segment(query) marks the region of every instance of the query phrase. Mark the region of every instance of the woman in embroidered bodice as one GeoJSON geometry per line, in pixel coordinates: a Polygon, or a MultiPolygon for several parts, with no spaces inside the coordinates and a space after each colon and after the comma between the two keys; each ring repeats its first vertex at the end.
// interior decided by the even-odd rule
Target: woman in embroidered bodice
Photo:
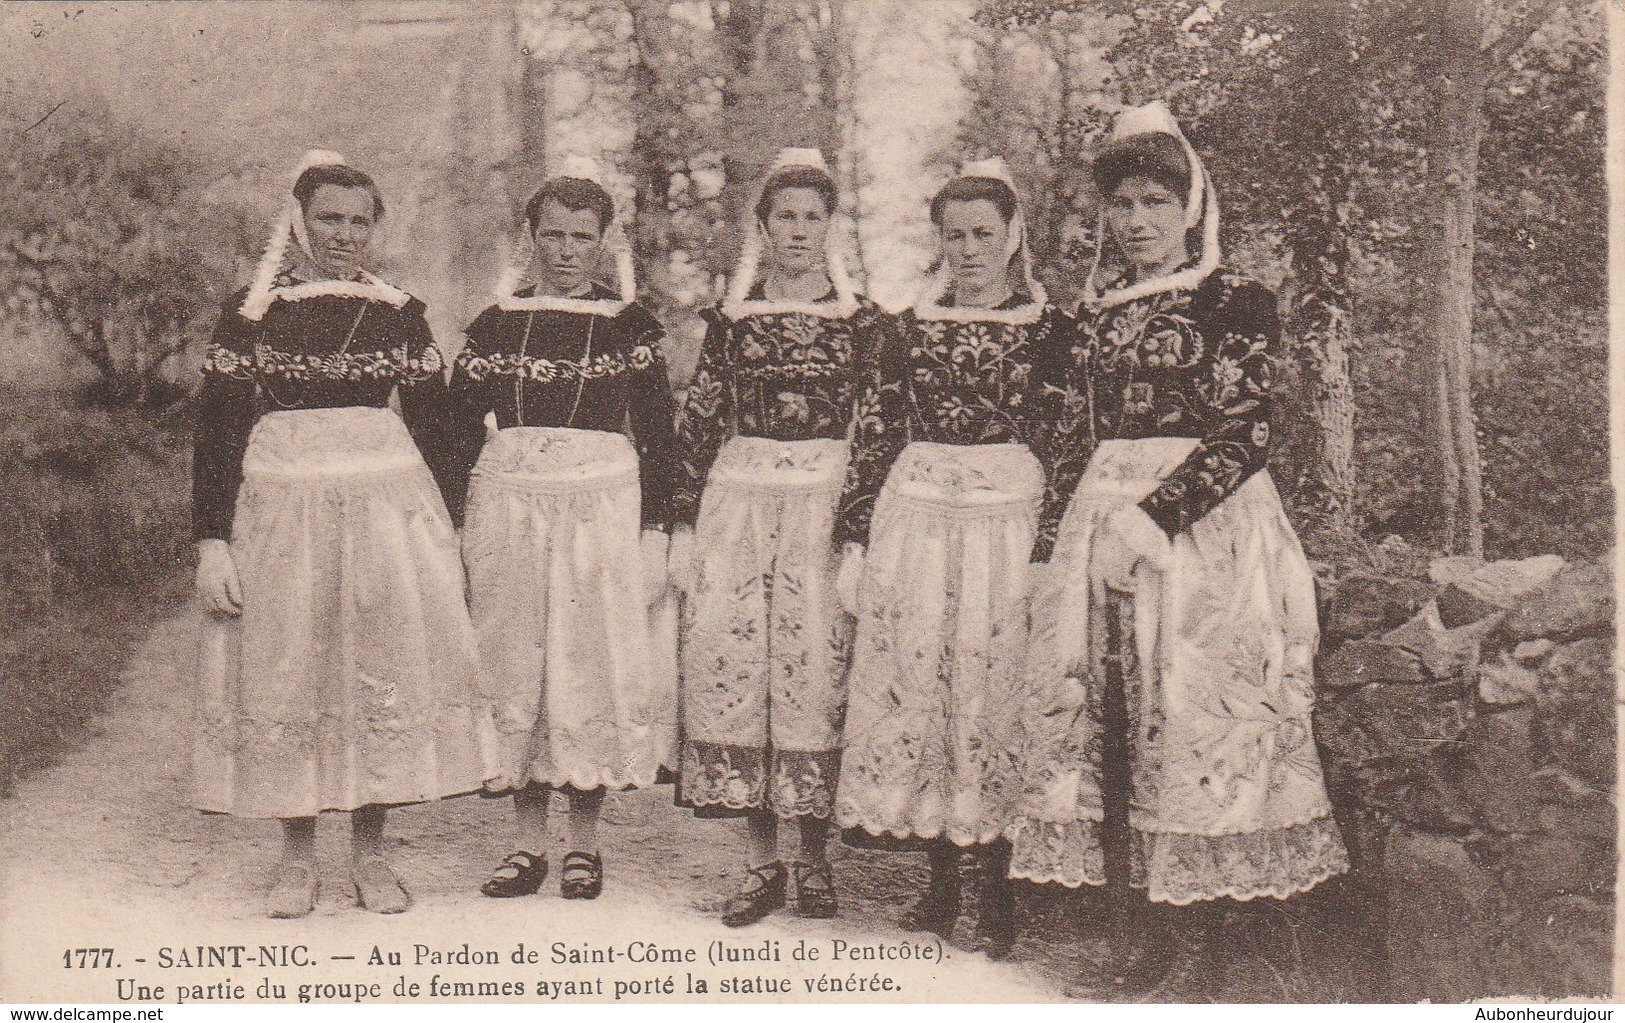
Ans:
{"type": "Polygon", "coordinates": [[[475,318],[453,370],[454,438],[453,517],[464,525],[463,548],[486,691],[495,706],[501,771],[490,792],[513,795],[518,827],[515,849],[483,884],[487,897],[535,894],[547,875],[548,807],[554,789],[570,793],[569,849],[558,873],[565,898],[595,899],[604,883],[596,829],[606,790],[652,785],[661,767],[675,768],[676,695],[674,615],[665,610],[671,481],[676,474],[672,401],[658,320],[634,301],[631,256],[618,232],[613,200],[585,162],[548,180],[526,205],[523,245],[498,288],[498,301],[475,318]],[[615,251],[619,290],[606,288],[591,277],[607,247],[615,251]],[[534,284],[517,289],[527,271],[534,284]],[[488,414],[498,428],[487,436],[488,414]]]}
{"type": "Polygon", "coordinates": [[[686,592],[682,672],[684,732],[679,799],[701,817],[745,816],[750,848],[746,885],[727,904],[722,919],[730,926],[748,925],[785,904],[791,882],[795,912],[810,917],[833,917],[837,907],[825,846],[838,769],[850,627],[836,603],[831,535],[848,459],[848,431],[875,346],[876,307],[852,291],[831,226],[838,193],[818,150],[782,151],[762,187],[727,301],[704,314],[709,326],[678,423],[683,465],[677,489],[672,565],[686,592]],[[787,865],[778,854],[779,819],[798,824],[801,855],[787,865]]]}
{"type": "Polygon", "coordinates": [[[194,465],[194,521],[200,555],[196,589],[207,612],[200,665],[200,738],[195,759],[199,805],[203,810],[283,821],[284,856],[267,906],[272,917],[304,916],[316,899],[315,817],[322,810],[351,810],[355,894],[366,908],[385,913],[406,909],[409,896],[381,854],[386,807],[477,790],[488,777],[489,713],[474,688],[474,644],[452,526],[437,482],[448,478],[444,367],[417,300],[360,269],[384,204],[371,178],[324,152],[307,156],[252,286],[228,302],[205,359],[194,465]],[[385,406],[397,392],[405,423],[385,406]]]}
{"type": "Polygon", "coordinates": [[[858,618],[836,816],[852,842],[927,848],[931,867],[930,887],[908,916],[908,926],[951,935],[960,910],[960,849],[978,849],[986,888],[979,899],[978,940],[991,956],[1007,955],[1013,935],[1005,830],[1011,821],[1016,720],[1012,713],[1024,643],[1029,558],[1043,555],[1040,525],[1047,475],[1032,451],[1046,415],[1044,384],[1070,336],[1067,317],[1048,306],[1028,264],[1022,215],[1002,159],[967,166],[930,204],[941,247],[941,271],[914,307],[901,315],[863,399],[837,534],[845,549],[839,582],[842,598],[858,618]]]}
{"type": "Polygon", "coordinates": [[[1270,439],[1271,359],[1280,336],[1274,294],[1219,267],[1217,196],[1199,160],[1163,105],[1123,113],[1092,169],[1103,197],[1104,246],[1087,284],[1066,388],[1088,417],[1074,435],[1098,444],[1061,522],[1051,565],[1035,598],[1026,720],[1058,726],[1030,746],[1024,814],[1013,828],[1015,876],[1070,885],[1116,883],[1146,889],[1153,906],[1122,914],[1115,958],[1083,981],[1088,993],[1126,996],[1200,961],[1205,915],[1155,907],[1292,895],[1346,869],[1346,855],[1329,809],[1311,729],[1313,651],[1317,636],[1312,575],[1264,466],[1270,439]]]}

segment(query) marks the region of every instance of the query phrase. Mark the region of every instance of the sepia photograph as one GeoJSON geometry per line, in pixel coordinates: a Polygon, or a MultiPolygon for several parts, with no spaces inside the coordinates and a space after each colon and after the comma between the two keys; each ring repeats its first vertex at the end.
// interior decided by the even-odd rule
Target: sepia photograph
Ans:
{"type": "Polygon", "coordinates": [[[117,1007],[122,1015],[11,1018],[159,1020],[170,1006],[857,1003],[1255,1004],[1596,1003],[1616,997],[1616,517],[1610,394],[1610,262],[1623,152],[1609,132],[1610,34],[1625,31],[1625,0],[88,0],[0,6],[0,903],[0,1004],[117,1007]]]}

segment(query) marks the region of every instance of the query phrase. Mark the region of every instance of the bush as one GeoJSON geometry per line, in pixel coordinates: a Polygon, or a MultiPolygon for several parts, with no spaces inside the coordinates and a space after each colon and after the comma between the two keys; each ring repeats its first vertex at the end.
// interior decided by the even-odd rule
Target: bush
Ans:
{"type": "MultiPolygon", "coordinates": [[[[189,557],[189,425],[183,400],[194,384],[201,349],[216,311],[257,242],[240,211],[221,209],[203,201],[207,180],[188,159],[96,109],[69,109],[10,136],[0,160],[6,183],[0,194],[0,321],[65,349],[59,366],[90,385],[75,392],[0,385],[0,675],[0,793],[23,771],[47,762],[112,695],[122,658],[185,589],[189,557]]],[[[35,122],[0,100],[8,125],[35,122]]]]}
{"type": "Polygon", "coordinates": [[[190,494],[186,422],[152,422],[135,412],[58,400],[57,396],[0,386],[0,534],[9,540],[0,547],[0,606],[12,614],[44,611],[56,600],[96,587],[152,584],[181,567],[188,559],[190,494]]]}
{"type": "MultiPolygon", "coordinates": [[[[1478,328],[1479,372],[1475,375],[1474,398],[1484,470],[1486,555],[1493,558],[1555,553],[1574,559],[1594,558],[1613,543],[1613,500],[1608,468],[1607,330],[1604,310],[1570,309],[1541,314],[1526,312],[1513,323],[1481,316],[1478,328]]],[[[1368,537],[1396,534],[1423,547],[1436,546],[1439,512],[1427,437],[1428,379],[1422,356],[1403,324],[1367,338],[1355,364],[1360,508],[1368,537]]]]}
{"type": "Polygon", "coordinates": [[[0,546],[0,707],[0,795],[23,771],[45,764],[114,693],[121,661],[150,625],[172,609],[184,590],[189,556],[189,463],[184,422],[153,423],[130,409],[111,410],[61,401],[55,396],[0,385],[0,546]]]}
{"type": "Polygon", "coordinates": [[[1613,495],[1609,472],[1608,330],[1605,310],[1583,315],[1530,316],[1515,337],[1510,330],[1500,332],[1507,342],[1496,345],[1505,355],[1485,373],[1476,396],[1484,457],[1486,548],[1491,555],[1506,557],[1553,553],[1580,560],[1594,559],[1612,546],[1614,537],[1613,495]]]}
{"type": "Polygon", "coordinates": [[[255,242],[242,213],[204,202],[202,174],[184,158],[96,110],[56,116],[33,131],[12,135],[0,163],[7,186],[0,190],[0,307],[10,316],[24,316],[46,324],[95,372],[91,395],[109,405],[167,406],[181,399],[191,388],[201,343],[212,328],[213,315],[255,242]]]}

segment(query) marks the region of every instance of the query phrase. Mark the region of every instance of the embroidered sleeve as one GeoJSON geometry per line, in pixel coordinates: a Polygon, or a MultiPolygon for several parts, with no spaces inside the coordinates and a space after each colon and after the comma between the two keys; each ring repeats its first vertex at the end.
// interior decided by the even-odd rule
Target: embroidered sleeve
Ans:
{"type": "Polygon", "coordinates": [[[1244,283],[1219,304],[1209,341],[1217,346],[1211,358],[1203,361],[1193,371],[1202,375],[1190,384],[1191,405],[1204,411],[1207,427],[1197,448],[1140,505],[1171,537],[1187,530],[1265,465],[1270,437],[1272,350],[1279,342],[1280,330],[1274,295],[1260,285],[1244,283]]]}
{"type": "Polygon", "coordinates": [[[402,312],[408,325],[405,337],[404,359],[401,368],[401,378],[404,383],[417,383],[437,378],[443,383],[445,378],[446,362],[428,327],[425,317],[427,307],[420,301],[413,298],[402,312]]]}
{"type": "Polygon", "coordinates": [[[854,412],[852,451],[835,531],[835,544],[857,543],[867,546],[874,503],[890,470],[908,441],[908,414],[911,396],[907,347],[903,343],[899,321],[877,318],[874,324],[873,357],[854,412]]]}
{"type": "Polygon", "coordinates": [[[415,300],[402,312],[406,365],[398,385],[403,420],[449,506],[453,495],[454,464],[450,405],[444,373],[444,364],[425,318],[422,304],[415,300]]]}
{"type": "Polygon", "coordinates": [[[1035,357],[1035,421],[1031,444],[1044,469],[1045,491],[1031,560],[1049,562],[1062,517],[1092,453],[1094,432],[1089,397],[1089,359],[1081,330],[1072,318],[1056,310],[1046,344],[1035,357]]]}
{"type": "Polygon", "coordinates": [[[694,378],[685,389],[677,418],[677,440],[681,457],[673,491],[673,518],[676,523],[692,526],[696,520],[705,482],[723,444],[732,430],[733,410],[733,375],[727,351],[730,331],[727,320],[716,309],[703,312],[708,324],[694,378]]]}
{"type": "Polygon", "coordinates": [[[654,317],[640,310],[636,322],[640,335],[632,345],[628,358],[629,376],[629,410],[634,442],[639,455],[643,528],[669,530],[671,524],[674,484],[681,472],[674,423],[674,400],[663,348],[666,333],[654,317]]]}
{"type": "Polygon", "coordinates": [[[217,327],[206,348],[202,368],[206,381],[209,376],[222,376],[250,382],[255,379],[254,332],[252,323],[241,316],[239,309],[245,291],[227,300],[222,309],[217,327]]]}
{"type": "Polygon", "coordinates": [[[447,506],[455,526],[463,524],[470,478],[486,439],[486,416],[492,409],[484,376],[488,366],[488,337],[497,314],[494,307],[484,310],[465,331],[465,345],[454,361],[448,391],[450,449],[448,474],[444,487],[447,506]]]}
{"type": "Polygon", "coordinates": [[[195,539],[230,540],[236,500],[242,479],[242,465],[250,433],[258,417],[252,354],[254,327],[237,312],[242,299],[241,292],[226,304],[208,347],[197,406],[193,468],[193,522],[195,539]]]}

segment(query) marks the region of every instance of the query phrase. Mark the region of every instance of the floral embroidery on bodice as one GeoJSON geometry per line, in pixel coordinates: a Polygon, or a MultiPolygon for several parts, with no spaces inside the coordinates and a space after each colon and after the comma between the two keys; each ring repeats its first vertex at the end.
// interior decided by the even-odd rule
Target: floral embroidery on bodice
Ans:
{"type": "Polygon", "coordinates": [[[1078,344],[1073,347],[1068,386],[1074,399],[1087,388],[1093,411],[1092,431],[1096,440],[1176,436],[1198,438],[1198,447],[1140,504],[1172,536],[1186,530],[1264,466],[1270,439],[1272,349],[1280,338],[1275,296],[1260,285],[1219,270],[1193,289],[1162,292],[1084,315],[1078,344]]]}
{"type": "Polygon", "coordinates": [[[217,374],[243,380],[270,378],[306,382],[417,382],[442,373],[446,365],[438,349],[417,326],[425,307],[414,299],[400,305],[340,294],[320,294],[294,301],[277,299],[303,285],[298,278],[286,273],[277,277],[271,306],[258,322],[245,319],[228,303],[225,319],[236,319],[229,329],[218,332],[207,347],[202,368],[205,374],[217,374]]]}
{"type": "MultiPolygon", "coordinates": [[[[903,447],[911,441],[969,445],[1014,443],[1029,445],[1042,459],[1050,446],[1044,435],[1055,416],[1048,408],[1053,399],[1044,382],[1061,371],[1071,332],[1071,319],[1051,306],[1031,316],[994,316],[987,318],[923,318],[912,310],[900,315],[873,379],[860,401],[853,453],[837,536],[841,542],[866,543],[873,503],[903,447]]],[[[1017,295],[993,313],[1032,307],[1028,298],[1017,295]]]]}
{"type": "Polygon", "coordinates": [[[448,479],[449,429],[443,359],[426,322],[424,303],[378,282],[345,290],[345,282],[307,282],[285,271],[276,277],[269,301],[256,320],[242,314],[246,288],[226,302],[203,359],[194,462],[194,532],[198,539],[229,539],[250,433],[265,412],[387,406],[393,393],[399,395],[401,415],[444,494],[448,479]]]}
{"type": "Polygon", "coordinates": [[[466,331],[468,342],[455,361],[451,381],[456,469],[448,501],[454,521],[460,522],[468,480],[486,442],[485,416],[494,414],[498,427],[553,427],[630,434],[639,453],[643,522],[650,528],[665,528],[669,520],[671,482],[675,478],[672,394],[663,352],[665,333],[659,321],[640,304],[615,304],[613,293],[596,283],[586,299],[560,304],[561,308],[486,308],[466,331]]]}
{"type": "Polygon", "coordinates": [[[678,440],[683,452],[682,473],[676,495],[678,521],[694,522],[708,472],[728,436],[751,436],[786,441],[848,438],[859,397],[879,346],[878,322],[882,315],[873,304],[863,299],[851,316],[819,315],[806,311],[753,312],[733,320],[718,310],[705,311],[708,328],[695,376],[686,390],[678,422],[678,440]]]}

